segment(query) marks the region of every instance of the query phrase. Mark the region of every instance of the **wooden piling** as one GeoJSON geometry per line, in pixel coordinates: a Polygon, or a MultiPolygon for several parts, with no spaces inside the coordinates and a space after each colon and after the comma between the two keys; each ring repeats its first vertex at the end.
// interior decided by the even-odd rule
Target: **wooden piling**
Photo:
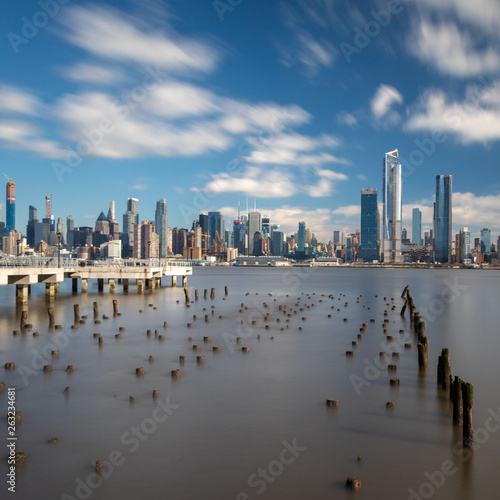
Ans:
{"type": "Polygon", "coordinates": [[[421,370],[425,370],[427,369],[428,361],[428,341],[427,337],[423,337],[422,341],[418,343],[418,361],[419,369],[421,370]]]}
{"type": "Polygon", "coordinates": [[[79,304],[74,304],[74,322],[77,323],[79,322],[80,317],[79,308],[79,304]]]}
{"type": "Polygon", "coordinates": [[[118,314],[118,304],[116,299],[114,299],[113,302],[113,316],[117,316],[118,314]]]}
{"type": "Polygon", "coordinates": [[[463,446],[467,448],[471,448],[473,444],[474,440],[474,431],[472,423],[473,392],[473,388],[472,384],[463,382],[462,385],[463,413],[463,446]]]}
{"type": "Polygon", "coordinates": [[[28,318],[28,311],[22,311],[21,316],[20,323],[20,327],[22,330],[26,326],[28,318]]]}
{"type": "Polygon", "coordinates": [[[215,297],[215,288],[211,288],[210,298],[213,300],[215,297]]]}
{"type": "Polygon", "coordinates": [[[199,299],[199,294],[197,288],[195,291],[195,301],[198,301],[199,299]]]}
{"type": "Polygon", "coordinates": [[[441,386],[443,390],[447,390],[450,388],[450,384],[451,368],[449,364],[449,349],[443,348],[441,354],[438,359],[437,374],[437,383],[441,386]]]}
{"type": "Polygon", "coordinates": [[[49,322],[49,326],[54,326],[55,322],[55,314],[54,309],[53,307],[49,307],[48,310],[49,322]]]}
{"type": "Polygon", "coordinates": [[[97,319],[99,316],[99,311],[97,302],[93,302],[93,309],[94,319],[97,319]]]}
{"type": "Polygon", "coordinates": [[[462,380],[456,375],[454,379],[451,383],[450,388],[451,399],[453,404],[453,424],[461,424],[463,420],[463,412],[462,389],[462,380]]]}
{"type": "Polygon", "coordinates": [[[187,288],[185,287],[184,286],[185,302],[187,305],[190,301],[189,293],[187,288]]]}
{"type": "Polygon", "coordinates": [[[204,289],[204,299],[207,299],[207,289],[204,289]]]}
{"type": "Polygon", "coordinates": [[[225,289],[225,294],[227,297],[228,293],[228,287],[226,284],[225,289]]]}

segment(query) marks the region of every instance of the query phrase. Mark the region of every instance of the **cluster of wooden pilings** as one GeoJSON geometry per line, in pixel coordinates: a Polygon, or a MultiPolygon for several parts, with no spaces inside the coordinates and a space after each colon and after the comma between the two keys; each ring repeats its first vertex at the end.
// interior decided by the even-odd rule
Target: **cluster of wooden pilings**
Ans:
{"type": "Polygon", "coordinates": [[[444,390],[449,391],[450,399],[453,405],[453,425],[463,425],[463,446],[467,448],[471,448],[474,441],[474,431],[472,423],[473,391],[473,385],[463,381],[458,376],[452,377],[452,373],[449,361],[450,360],[449,349],[443,348],[441,354],[438,359],[437,374],[437,381],[439,386],[444,390]]]}

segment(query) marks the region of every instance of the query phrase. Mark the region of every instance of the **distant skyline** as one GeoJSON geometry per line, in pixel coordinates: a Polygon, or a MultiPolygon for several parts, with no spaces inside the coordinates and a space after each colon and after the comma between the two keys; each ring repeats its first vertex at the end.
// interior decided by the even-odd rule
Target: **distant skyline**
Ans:
{"type": "MultiPolygon", "coordinates": [[[[45,12],[37,0],[9,3],[0,20],[0,49],[4,68],[0,80],[0,170],[16,183],[16,228],[25,234],[30,204],[44,214],[45,196],[53,195],[53,212],[56,217],[72,215],[76,226],[93,225],[101,211],[107,214],[108,200],[114,200],[120,228],[128,197],[140,199],[140,220],[154,220],[157,199],[167,199],[169,227],[189,227],[200,212],[222,211],[229,226],[247,199],[288,234],[296,232],[300,220],[323,241],[331,240],[334,229],[350,233],[360,228],[360,190],[373,187],[382,193],[382,159],[385,152],[398,148],[402,166],[403,194],[402,225],[411,233],[413,207],[422,211],[422,235],[432,227],[436,175],[453,175],[453,235],[466,226],[474,238],[486,226],[494,236],[500,234],[500,4],[495,0],[477,0],[471,10],[469,0],[454,0],[409,2],[366,0],[354,3],[343,0],[280,1],[252,0],[221,11],[210,1],[110,1],[59,4],[45,12]]],[[[2,218],[5,222],[5,198],[1,198],[2,218]]]]}

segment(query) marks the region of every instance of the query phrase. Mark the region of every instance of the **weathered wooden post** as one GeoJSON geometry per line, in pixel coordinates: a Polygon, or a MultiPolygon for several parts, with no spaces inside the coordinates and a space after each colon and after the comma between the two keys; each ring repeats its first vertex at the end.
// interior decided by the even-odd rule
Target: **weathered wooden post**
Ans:
{"type": "Polygon", "coordinates": [[[49,326],[54,326],[55,322],[55,314],[54,309],[53,307],[49,307],[48,310],[49,322],[49,326]]]}
{"type": "Polygon", "coordinates": [[[468,448],[472,447],[474,440],[474,431],[472,423],[473,390],[472,384],[463,382],[462,385],[463,413],[463,446],[468,448]]]}
{"type": "Polygon", "coordinates": [[[195,301],[198,301],[199,299],[199,294],[197,288],[195,291],[195,301]]]}
{"type": "Polygon", "coordinates": [[[20,327],[21,329],[25,328],[26,325],[28,320],[28,311],[22,311],[21,316],[20,323],[20,327]]]}
{"type": "Polygon", "coordinates": [[[425,370],[427,369],[428,361],[428,341],[427,337],[424,336],[420,342],[418,344],[418,361],[419,369],[421,370],[425,370]]]}
{"type": "Polygon", "coordinates": [[[451,368],[449,364],[449,349],[443,348],[441,354],[438,359],[437,374],[437,381],[438,385],[441,385],[442,389],[445,390],[449,389],[450,385],[451,368]]]}
{"type": "Polygon", "coordinates": [[[113,316],[117,316],[118,314],[118,304],[116,299],[114,299],[112,303],[113,303],[113,316]]]}
{"type": "Polygon", "coordinates": [[[74,322],[77,324],[80,318],[79,308],[79,304],[75,304],[74,307],[74,322]]]}
{"type": "Polygon", "coordinates": [[[213,300],[215,297],[215,288],[211,288],[210,298],[213,300]]]}
{"type": "Polygon", "coordinates": [[[228,293],[228,287],[226,284],[225,289],[225,294],[227,297],[228,293]]]}
{"type": "Polygon", "coordinates": [[[451,383],[450,388],[451,398],[453,405],[453,424],[461,424],[463,420],[463,415],[462,392],[462,380],[456,375],[454,379],[451,383]]]}
{"type": "Polygon", "coordinates": [[[187,288],[185,287],[184,286],[185,302],[187,305],[190,301],[189,293],[187,288]]]}
{"type": "Polygon", "coordinates": [[[207,299],[207,289],[204,289],[204,299],[207,299]]]}
{"type": "Polygon", "coordinates": [[[93,309],[94,319],[97,319],[99,316],[99,311],[97,302],[93,302],[93,309]]]}

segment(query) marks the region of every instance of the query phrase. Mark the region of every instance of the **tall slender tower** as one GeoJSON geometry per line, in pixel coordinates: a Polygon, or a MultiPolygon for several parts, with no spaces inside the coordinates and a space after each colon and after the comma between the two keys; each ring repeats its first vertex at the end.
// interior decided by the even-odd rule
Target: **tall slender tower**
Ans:
{"type": "Polygon", "coordinates": [[[168,255],[168,213],[166,199],[159,199],[156,204],[155,219],[155,230],[159,238],[159,258],[166,258],[168,255]]]}
{"type": "Polygon", "coordinates": [[[8,180],[6,188],[6,221],[5,234],[7,237],[11,230],[15,230],[15,182],[8,180]]]}
{"type": "Polygon", "coordinates": [[[385,153],[383,168],[383,249],[384,263],[399,263],[403,262],[401,251],[401,231],[402,209],[402,172],[398,149],[385,153]]]}
{"type": "Polygon", "coordinates": [[[377,243],[378,235],[378,207],[377,198],[378,194],[375,188],[361,189],[361,229],[360,238],[361,236],[359,259],[368,262],[372,262],[378,259],[377,243]]]}
{"type": "Polygon", "coordinates": [[[422,245],[421,223],[422,213],[418,208],[413,208],[412,215],[412,243],[416,245],[422,245]]]}
{"type": "Polygon", "coordinates": [[[452,175],[438,175],[436,178],[436,196],[434,208],[434,242],[435,258],[437,262],[444,263],[451,262],[452,225],[452,175]]]}

